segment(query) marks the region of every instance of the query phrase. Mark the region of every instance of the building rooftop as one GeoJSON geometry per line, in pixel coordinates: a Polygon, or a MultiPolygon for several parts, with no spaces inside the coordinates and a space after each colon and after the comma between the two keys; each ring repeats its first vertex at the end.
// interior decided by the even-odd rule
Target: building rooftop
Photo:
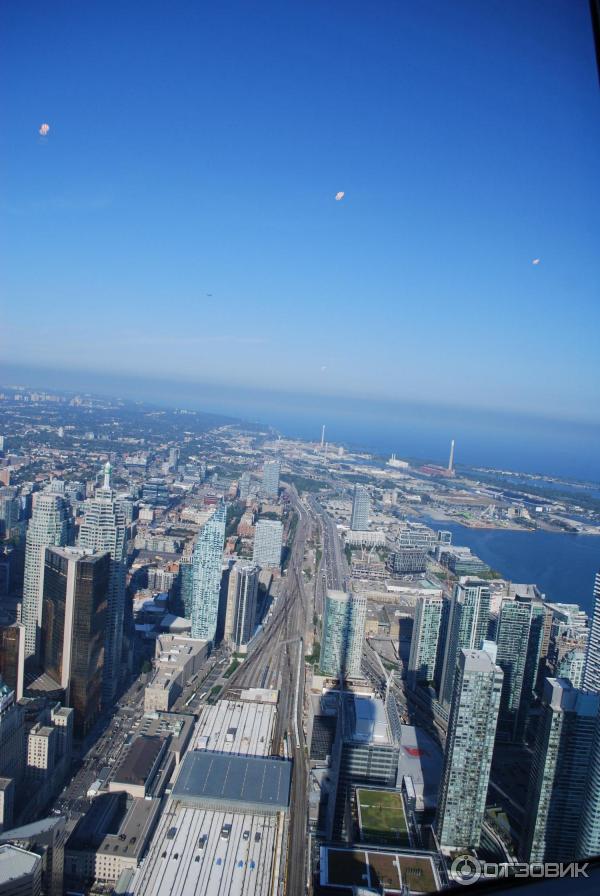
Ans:
{"type": "Polygon", "coordinates": [[[240,691],[240,700],[259,703],[278,704],[279,692],[277,689],[261,688],[248,688],[240,691]]]}
{"type": "Polygon", "coordinates": [[[175,752],[180,752],[188,741],[195,723],[194,715],[187,713],[178,713],[163,711],[157,711],[146,714],[142,718],[139,731],[139,735],[165,737],[170,735],[169,749],[175,752]]]}
{"type": "Polygon", "coordinates": [[[413,726],[401,725],[400,732],[400,746],[397,779],[399,783],[405,778],[410,778],[415,795],[418,811],[436,807],[443,762],[443,754],[440,748],[424,730],[413,726]]]}
{"type": "Polygon", "coordinates": [[[495,651],[484,649],[479,650],[471,649],[462,649],[460,652],[464,660],[464,669],[465,673],[470,672],[492,672],[495,667],[495,651]]]}
{"type": "Polygon", "coordinates": [[[282,829],[275,815],[239,814],[209,811],[176,803],[162,816],[150,849],[134,877],[123,891],[132,896],[162,896],[165,892],[172,896],[220,896],[226,892],[229,896],[269,896],[276,891],[281,855],[282,829]]]}
{"type": "Polygon", "coordinates": [[[366,743],[391,744],[392,739],[384,704],[381,699],[354,694],[347,702],[349,710],[347,723],[350,727],[350,739],[366,743]]]}
{"type": "Polygon", "coordinates": [[[106,853],[112,856],[119,855],[131,857],[138,859],[146,848],[148,837],[155,825],[160,812],[160,799],[129,799],[127,803],[125,814],[121,818],[118,831],[107,831],[97,848],[98,853],[106,853]]]}
{"type": "Polygon", "coordinates": [[[356,803],[361,841],[381,846],[411,847],[411,843],[401,791],[372,788],[356,788],[356,803]]]}
{"type": "Polygon", "coordinates": [[[90,806],[82,817],[77,822],[67,841],[67,848],[78,850],[98,848],[104,836],[110,828],[118,829],[120,820],[124,815],[127,798],[126,792],[117,792],[111,793],[105,792],[93,799],[90,806]]]}
{"type": "Polygon", "coordinates": [[[335,716],[316,715],[314,718],[311,742],[310,747],[310,759],[317,761],[325,761],[328,756],[331,756],[335,736],[337,720],[335,716]]]}
{"type": "Polygon", "coordinates": [[[207,642],[202,640],[176,636],[172,634],[162,634],[157,640],[155,662],[171,666],[182,667],[188,661],[190,657],[201,652],[205,647],[207,642]]]}
{"type": "Polygon", "coordinates": [[[43,725],[37,723],[30,731],[30,736],[35,736],[47,738],[51,737],[54,733],[55,730],[53,726],[43,725]]]}
{"type": "Polygon", "coordinates": [[[373,849],[321,847],[320,870],[320,880],[321,886],[350,890],[363,886],[370,892],[383,892],[393,894],[405,892],[403,888],[412,894],[436,892],[442,888],[434,854],[414,851],[399,851],[373,849]]]}
{"type": "Polygon", "coordinates": [[[17,879],[34,871],[37,863],[41,863],[41,859],[38,855],[11,844],[0,845],[0,886],[4,886],[17,879]]]}
{"type": "Polygon", "coordinates": [[[205,706],[196,727],[191,747],[196,750],[201,749],[231,753],[248,754],[256,756],[267,756],[271,754],[277,708],[270,703],[262,703],[239,701],[220,700],[214,706],[205,706]]]}
{"type": "Polygon", "coordinates": [[[67,850],[84,852],[90,851],[138,859],[148,843],[148,837],[156,823],[160,810],[160,800],[136,799],[127,798],[126,793],[104,793],[94,799],[90,807],[83,817],[79,820],[67,842],[67,850]]]}
{"type": "MultiPolygon", "coordinates": [[[[161,634],[156,640],[156,652],[154,662],[154,673],[147,685],[147,689],[158,690],[168,690],[179,677],[187,663],[206,650],[208,642],[198,639],[194,639],[187,637],[182,637],[172,634],[161,634]]],[[[160,612],[165,613],[161,608],[160,612]]]]}
{"type": "Polygon", "coordinates": [[[38,696],[42,694],[49,697],[54,696],[59,700],[64,694],[64,690],[47,672],[42,672],[31,678],[27,677],[25,688],[25,692],[27,696],[38,696]]]}
{"type": "Polygon", "coordinates": [[[63,816],[58,816],[54,815],[19,827],[4,831],[0,833],[0,842],[10,840],[21,841],[33,838],[46,834],[59,824],[63,824],[65,820],[63,816]]]}
{"type": "Polygon", "coordinates": [[[185,803],[215,809],[244,811],[244,807],[257,812],[269,813],[288,810],[291,776],[291,763],[286,760],[253,756],[243,756],[207,751],[190,751],[184,759],[172,793],[174,799],[185,803]]]}
{"type": "Polygon", "coordinates": [[[116,768],[112,780],[115,784],[121,783],[126,784],[141,785],[145,784],[163,747],[165,738],[156,736],[139,735],[132,742],[125,755],[116,768]]]}
{"type": "Polygon", "coordinates": [[[559,678],[548,678],[544,683],[544,690],[543,694],[544,700],[551,708],[557,711],[572,712],[580,716],[596,717],[598,712],[600,696],[592,692],[584,692],[573,687],[569,679],[559,678]]]}

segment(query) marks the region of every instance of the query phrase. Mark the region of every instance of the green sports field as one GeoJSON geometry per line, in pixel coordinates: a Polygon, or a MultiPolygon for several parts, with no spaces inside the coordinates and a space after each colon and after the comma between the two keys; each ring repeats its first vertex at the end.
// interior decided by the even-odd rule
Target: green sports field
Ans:
{"type": "Polygon", "coordinates": [[[361,841],[379,844],[391,844],[402,847],[406,847],[410,845],[405,814],[401,794],[396,792],[358,788],[356,792],[361,841]]]}

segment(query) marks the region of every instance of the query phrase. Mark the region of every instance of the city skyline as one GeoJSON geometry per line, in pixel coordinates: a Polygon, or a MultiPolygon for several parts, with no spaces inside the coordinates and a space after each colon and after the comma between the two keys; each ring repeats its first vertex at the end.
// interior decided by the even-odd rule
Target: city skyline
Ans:
{"type": "Polygon", "coordinates": [[[332,892],[431,894],[506,877],[565,878],[569,893],[600,849],[600,352],[600,252],[600,0],[428,0],[256,0],[81,3],[7,0],[0,4],[0,167],[4,173],[0,228],[0,890],[30,894],[320,896],[332,892]]]}
{"type": "MultiPolygon", "coordinates": [[[[550,598],[529,575],[515,578],[513,565],[495,564],[464,542],[470,531],[516,539],[527,556],[541,534],[569,546],[587,538],[597,573],[600,503],[590,491],[550,478],[548,497],[529,494],[541,483],[536,476],[482,482],[482,469],[440,466],[278,436],[277,431],[191,412],[86,396],[8,389],[1,392],[0,583],[1,626],[0,743],[7,757],[0,770],[0,826],[9,827],[7,842],[19,842],[18,825],[37,826],[74,812],[77,824],[68,837],[67,889],[88,878],[114,885],[128,868],[127,893],[158,891],[164,866],[185,871],[178,893],[216,867],[223,892],[238,870],[276,869],[288,817],[287,893],[303,892],[309,875],[315,884],[334,868],[323,852],[362,848],[378,860],[400,848],[398,873],[410,889],[412,875],[427,874],[431,889],[442,887],[458,851],[484,855],[501,823],[503,847],[525,859],[581,858],[598,848],[600,728],[595,690],[598,590],[588,569],[583,603],[573,602],[574,560],[555,561],[556,548],[543,555],[572,573],[550,598]],[[198,848],[186,856],[172,813],[182,794],[195,819],[184,822],[198,848]],[[250,793],[268,766],[285,774],[279,794],[250,793]],[[211,762],[231,763],[230,792],[216,791],[206,770],[211,762]],[[117,701],[101,689],[109,655],[120,656],[117,701]],[[132,844],[140,816],[157,819],[153,834],[135,841],[135,856],[120,852],[119,843],[132,844]],[[539,701],[552,681],[568,698],[558,711],[539,701]],[[80,829],[96,825],[98,845],[84,863],[80,829]],[[32,618],[38,659],[26,656],[24,617],[32,618]],[[112,825],[109,819],[125,789],[132,810],[112,825]],[[216,843],[236,856],[235,867],[212,862],[216,843]],[[67,776],[71,739],[82,763],[67,776]],[[40,630],[37,621],[36,569],[43,594],[40,630]],[[179,769],[173,793],[165,791],[174,762],[179,769]],[[512,825],[510,806],[522,811],[524,824],[512,825]],[[318,857],[306,845],[313,835],[321,846],[318,857]],[[422,847],[432,824],[438,841],[422,847]],[[590,685],[583,685],[585,652],[590,685]],[[44,548],[43,578],[37,563],[44,548]]],[[[35,841],[31,861],[46,848],[35,841]]]]}

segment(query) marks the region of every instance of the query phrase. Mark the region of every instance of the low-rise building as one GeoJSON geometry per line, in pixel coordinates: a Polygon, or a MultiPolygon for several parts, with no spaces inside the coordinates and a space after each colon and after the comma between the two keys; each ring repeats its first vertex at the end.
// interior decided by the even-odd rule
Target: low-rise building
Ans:
{"type": "Polygon", "coordinates": [[[381,530],[357,530],[349,529],[344,532],[344,539],[345,543],[351,546],[364,547],[385,547],[387,541],[387,537],[385,532],[381,530]]]}
{"type": "Polygon", "coordinates": [[[428,813],[432,815],[436,808],[442,769],[443,757],[441,749],[423,729],[403,724],[400,729],[400,742],[397,784],[401,786],[408,806],[418,816],[422,818],[428,813]]]}
{"type": "Polygon", "coordinates": [[[270,896],[277,891],[281,872],[291,766],[288,761],[270,757],[276,711],[274,704],[223,700],[203,708],[191,748],[186,755],[144,862],[132,877],[122,879],[118,892],[132,896],[158,896],[167,891],[173,896],[217,895],[223,893],[243,893],[247,896],[270,896]]]}
{"type": "Polygon", "coordinates": [[[154,671],[151,679],[145,688],[144,707],[146,712],[167,711],[171,708],[182,692],[185,685],[201,668],[209,655],[209,642],[197,639],[179,637],[168,634],[159,636],[156,642],[156,653],[154,661],[154,671]]]}
{"type": "Polygon", "coordinates": [[[155,711],[144,715],[139,728],[139,735],[157,736],[168,740],[168,749],[174,756],[176,765],[178,766],[189,744],[195,724],[195,718],[192,714],[155,711]]]}
{"type": "Polygon", "coordinates": [[[123,791],[135,798],[143,798],[148,795],[154,779],[168,744],[168,739],[156,736],[139,735],[134,739],[115,769],[108,786],[109,793],[123,791]]]}
{"type": "Polygon", "coordinates": [[[391,553],[388,561],[390,569],[395,575],[420,574],[425,573],[427,565],[427,553],[425,549],[417,547],[402,547],[391,553]]]}
{"type": "Polygon", "coordinates": [[[86,889],[95,881],[104,884],[115,884],[124,871],[137,868],[145,852],[159,817],[161,801],[154,799],[132,799],[122,792],[104,793],[96,797],[83,817],[79,820],[68,839],[65,851],[65,876],[68,889],[86,889]]]}

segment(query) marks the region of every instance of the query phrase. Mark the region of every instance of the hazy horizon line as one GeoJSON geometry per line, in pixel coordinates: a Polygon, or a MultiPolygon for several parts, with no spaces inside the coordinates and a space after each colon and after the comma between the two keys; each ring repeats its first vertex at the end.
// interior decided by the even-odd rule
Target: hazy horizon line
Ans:
{"type": "MultiPolygon", "coordinates": [[[[0,373],[3,387],[14,388],[21,386],[31,389],[46,389],[76,393],[83,392],[107,398],[131,398],[131,391],[126,384],[130,383],[137,394],[135,399],[164,406],[165,398],[145,396],[135,389],[135,383],[141,388],[150,389],[154,386],[165,387],[177,385],[191,389],[199,387],[213,393],[211,397],[225,399],[227,395],[243,400],[245,395],[277,400],[292,397],[320,401],[362,402],[373,407],[397,406],[406,408],[451,411],[469,415],[499,417],[515,417],[543,422],[570,423],[579,426],[594,428],[600,427],[600,416],[596,419],[587,417],[550,414],[540,410],[448,402],[429,397],[420,398],[349,392],[318,392],[296,388],[278,389],[233,382],[187,379],[166,374],[157,376],[140,373],[120,372],[86,368],[50,367],[43,365],[17,364],[0,360],[0,373]],[[81,376],[82,385],[34,382],[36,376],[81,376]],[[10,383],[6,379],[9,370],[26,378],[29,382],[10,383]],[[85,376],[105,382],[108,391],[103,392],[101,382],[85,383],[85,376]],[[114,380],[123,381],[119,387],[114,380]],[[122,395],[115,394],[115,390],[122,391],[122,395]]],[[[185,399],[179,404],[174,397],[169,399],[169,407],[185,407],[185,399]]],[[[206,413],[220,413],[208,409],[206,413]]],[[[201,401],[200,395],[196,401],[201,401]]]]}

